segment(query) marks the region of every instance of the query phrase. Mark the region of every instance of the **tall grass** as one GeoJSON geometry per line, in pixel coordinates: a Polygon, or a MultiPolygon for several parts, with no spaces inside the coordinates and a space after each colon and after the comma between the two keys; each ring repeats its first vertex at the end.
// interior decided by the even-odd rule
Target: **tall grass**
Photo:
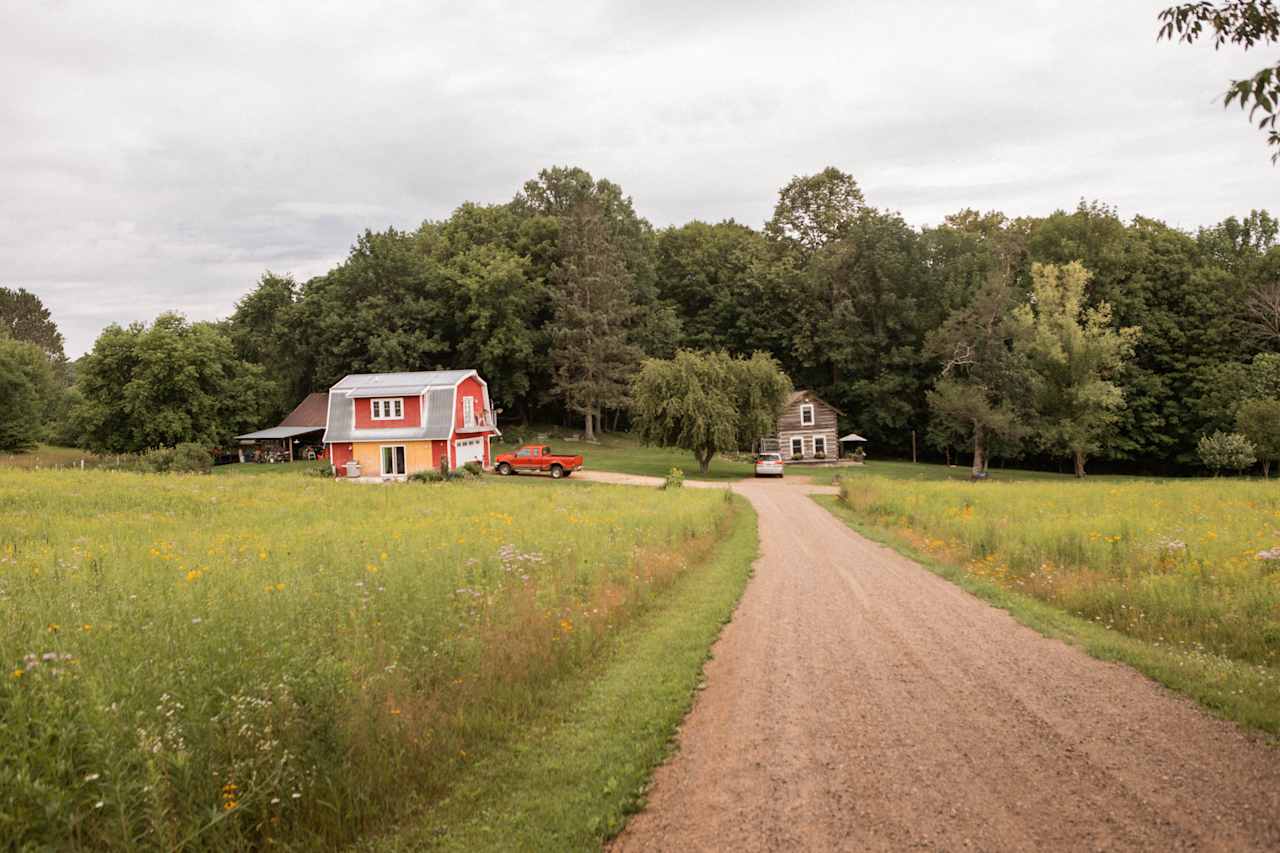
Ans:
{"type": "Polygon", "coordinates": [[[1178,481],[973,483],[904,481],[875,477],[842,478],[839,499],[860,516],[900,531],[922,550],[963,567],[971,575],[1029,595],[1138,639],[1272,667],[1280,661],[1280,484],[1219,480],[1178,481]]]}
{"type": "Polygon", "coordinates": [[[730,507],[719,494],[484,482],[466,485],[367,487],[307,477],[219,478],[92,472],[0,472],[0,743],[0,846],[96,849],[309,849],[338,845],[395,813],[404,791],[443,794],[457,770],[505,738],[546,701],[573,701],[554,694],[559,680],[589,663],[607,636],[710,549],[730,507]]]}

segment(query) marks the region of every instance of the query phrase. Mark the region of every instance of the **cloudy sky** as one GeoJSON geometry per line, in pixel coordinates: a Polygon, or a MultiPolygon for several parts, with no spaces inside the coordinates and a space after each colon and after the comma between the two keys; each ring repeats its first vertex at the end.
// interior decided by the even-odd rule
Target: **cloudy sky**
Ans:
{"type": "Polygon", "coordinates": [[[137,3],[0,0],[0,285],[30,288],[49,305],[74,357],[86,350],[106,323],[145,320],[174,308],[197,320],[226,316],[266,268],[306,279],[343,258],[357,232],[447,216],[461,201],[501,202],[545,165],[575,164],[620,183],[654,225],[731,217],[757,226],[768,217],[778,188],[792,176],[834,165],[857,176],[871,205],[898,210],[914,225],[931,224],[965,206],[1041,215],[1090,197],[1191,229],[1257,208],[1280,209],[1280,169],[1271,166],[1262,135],[1217,101],[1229,78],[1255,70],[1276,57],[1155,43],[1156,13],[1166,3],[1141,0],[993,0],[989,2],[666,2],[487,3],[369,2],[137,3]]]}

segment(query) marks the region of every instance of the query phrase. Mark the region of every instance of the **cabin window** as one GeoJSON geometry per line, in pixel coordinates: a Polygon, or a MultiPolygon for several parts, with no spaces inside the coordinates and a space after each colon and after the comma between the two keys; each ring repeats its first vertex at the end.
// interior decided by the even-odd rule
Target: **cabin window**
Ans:
{"type": "Polygon", "coordinates": [[[801,421],[801,426],[810,426],[814,425],[815,418],[814,411],[814,406],[811,404],[803,404],[800,409],[801,421]]]}
{"type": "Polygon", "coordinates": [[[382,398],[371,400],[371,416],[373,420],[397,420],[403,418],[403,398],[382,398]]]}
{"type": "Polygon", "coordinates": [[[803,456],[803,437],[791,437],[791,450],[792,456],[803,456]]]}
{"type": "Polygon", "coordinates": [[[475,412],[475,398],[468,396],[463,398],[463,404],[464,426],[469,427],[474,427],[476,423],[475,412]]]}
{"type": "Polygon", "coordinates": [[[824,436],[817,436],[813,437],[814,451],[815,456],[819,454],[825,455],[826,451],[825,438],[824,436]]]}

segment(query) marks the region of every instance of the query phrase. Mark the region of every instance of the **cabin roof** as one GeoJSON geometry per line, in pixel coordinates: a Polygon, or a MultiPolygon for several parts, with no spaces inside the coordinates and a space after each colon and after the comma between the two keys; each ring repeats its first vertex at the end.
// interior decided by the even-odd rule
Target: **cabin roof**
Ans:
{"type": "Polygon", "coordinates": [[[813,402],[820,403],[841,415],[845,414],[842,410],[821,399],[811,391],[802,389],[793,391],[788,398],[786,404],[786,408],[790,408],[800,402],[813,402]]]}

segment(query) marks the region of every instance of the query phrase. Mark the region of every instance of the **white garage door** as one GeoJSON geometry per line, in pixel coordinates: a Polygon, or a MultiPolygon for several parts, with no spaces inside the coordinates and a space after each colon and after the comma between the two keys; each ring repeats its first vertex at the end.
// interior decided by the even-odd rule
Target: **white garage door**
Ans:
{"type": "Polygon", "coordinates": [[[460,467],[471,460],[484,464],[484,438],[472,438],[470,439],[459,439],[455,444],[456,466],[460,467]]]}

